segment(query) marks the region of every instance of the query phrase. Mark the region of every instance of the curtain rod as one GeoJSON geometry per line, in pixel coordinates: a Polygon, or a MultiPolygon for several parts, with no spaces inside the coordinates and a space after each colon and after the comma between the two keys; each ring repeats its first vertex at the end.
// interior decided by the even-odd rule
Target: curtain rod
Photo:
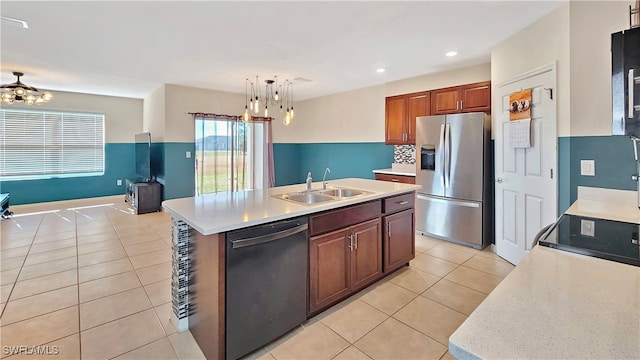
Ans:
{"type": "MultiPolygon", "coordinates": [[[[242,120],[242,116],[222,114],[207,113],[197,112],[188,112],[189,115],[196,117],[200,117],[210,119],[214,118],[218,119],[233,120],[242,120]]],[[[251,121],[271,121],[274,119],[271,117],[265,117],[251,116],[251,121]]]]}

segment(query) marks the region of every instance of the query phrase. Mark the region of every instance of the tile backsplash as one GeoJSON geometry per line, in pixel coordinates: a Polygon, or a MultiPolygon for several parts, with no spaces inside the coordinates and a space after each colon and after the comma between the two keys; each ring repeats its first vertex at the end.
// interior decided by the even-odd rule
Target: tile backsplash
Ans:
{"type": "Polygon", "coordinates": [[[415,145],[395,145],[394,148],[394,163],[401,164],[415,164],[416,158],[416,154],[415,145]]]}

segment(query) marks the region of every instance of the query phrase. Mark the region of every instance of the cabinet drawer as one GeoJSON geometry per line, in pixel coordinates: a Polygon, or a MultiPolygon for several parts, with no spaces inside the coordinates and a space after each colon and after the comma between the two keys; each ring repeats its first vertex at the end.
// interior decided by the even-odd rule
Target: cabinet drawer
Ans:
{"type": "Polygon", "coordinates": [[[389,213],[397,211],[414,207],[415,199],[415,193],[414,192],[405,194],[383,199],[383,213],[389,213]]]}
{"type": "Polygon", "coordinates": [[[315,235],[350,226],[379,216],[381,213],[381,200],[377,200],[366,203],[356,205],[311,216],[310,219],[309,226],[311,235],[315,235]]]}
{"type": "Polygon", "coordinates": [[[375,179],[378,180],[394,182],[398,182],[411,184],[415,184],[415,177],[413,176],[393,175],[389,174],[375,174],[375,179]]]}

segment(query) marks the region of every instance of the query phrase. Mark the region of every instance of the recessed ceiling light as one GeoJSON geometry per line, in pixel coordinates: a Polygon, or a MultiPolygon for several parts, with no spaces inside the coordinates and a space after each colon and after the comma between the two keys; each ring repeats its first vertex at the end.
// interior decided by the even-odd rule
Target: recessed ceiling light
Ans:
{"type": "Polygon", "coordinates": [[[5,25],[22,28],[27,29],[28,29],[28,25],[26,21],[18,19],[2,16],[1,18],[3,26],[4,25],[5,25]]]}
{"type": "Polygon", "coordinates": [[[448,57],[453,57],[457,55],[458,53],[455,51],[450,51],[445,54],[448,57]]]}
{"type": "Polygon", "coordinates": [[[382,68],[377,68],[376,71],[378,73],[383,73],[387,70],[386,69],[381,67],[382,68]]]}

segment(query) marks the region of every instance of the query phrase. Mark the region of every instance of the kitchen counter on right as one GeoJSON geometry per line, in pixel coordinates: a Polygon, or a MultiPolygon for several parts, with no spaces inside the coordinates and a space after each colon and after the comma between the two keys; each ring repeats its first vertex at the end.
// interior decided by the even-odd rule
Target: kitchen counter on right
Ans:
{"type": "Polygon", "coordinates": [[[640,359],[640,267],[599,259],[539,246],[535,246],[530,253],[491,293],[452,335],[449,340],[449,352],[458,359],[640,359]]]}
{"type": "MultiPolygon", "coordinates": [[[[535,246],[527,256],[494,290],[449,338],[449,352],[458,359],[505,359],[509,358],[546,359],[640,359],[640,267],[540,246],[535,246]]],[[[635,192],[614,190],[602,192],[591,188],[581,188],[579,192],[579,198],[566,213],[640,224],[635,192]]]]}

